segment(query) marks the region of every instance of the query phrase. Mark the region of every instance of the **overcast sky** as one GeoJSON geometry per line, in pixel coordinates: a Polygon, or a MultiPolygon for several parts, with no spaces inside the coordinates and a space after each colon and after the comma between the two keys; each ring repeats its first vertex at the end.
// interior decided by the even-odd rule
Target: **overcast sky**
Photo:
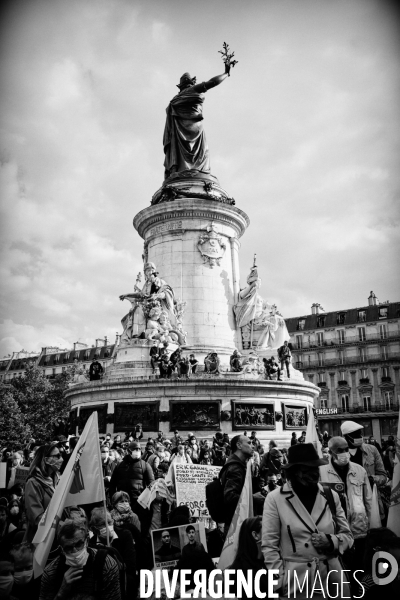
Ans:
{"type": "Polygon", "coordinates": [[[77,340],[91,344],[104,334],[113,341],[130,304],[119,302],[118,295],[131,291],[141,265],[142,241],[131,225],[134,214],[147,206],[164,179],[162,139],[167,103],[176,93],[180,76],[187,70],[201,82],[223,72],[219,50],[227,40],[239,61],[230,78],[207,94],[204,113],[213,174],[252,220],[243,238],[240,259],[242,286],[256,251],[262,280],[261,296],[277,303],[286,318],[309,313],[312,302],[320,302],[327,311],[365,305],[371,289],[381,300],[399,301],[399,158],[400,118],[399,20],[391,2],[375,0],[12,0],[1,13],[1,237],[2,323],[0,356],[23,348],[30,351],[49,345],[68,347],[77,340]]]}

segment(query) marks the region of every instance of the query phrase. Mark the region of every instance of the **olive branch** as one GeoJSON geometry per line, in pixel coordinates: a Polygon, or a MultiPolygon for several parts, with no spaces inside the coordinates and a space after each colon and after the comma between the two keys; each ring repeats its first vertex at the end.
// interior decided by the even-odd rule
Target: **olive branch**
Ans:
{"type": "Polygon", "coordinates": [[[228,66],[228,68],[234,67],[238,62],[237,60],[232,60],[234,56],[235,53],[230,51],[229,45],[225,42],[223,42],[223,50],[217,51],[222,55],[222,59],[224,63],[228,66]]]}

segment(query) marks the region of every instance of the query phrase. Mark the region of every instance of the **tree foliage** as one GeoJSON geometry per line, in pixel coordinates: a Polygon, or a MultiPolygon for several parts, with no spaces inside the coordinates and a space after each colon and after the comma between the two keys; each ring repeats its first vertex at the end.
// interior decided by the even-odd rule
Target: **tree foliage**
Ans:
{"type": "Polygon", "coordinates": [[[21,448],[28,442],[31,435],[31,429],[12,394],[12,386],[2,384],[0,387],[0,448],[6,447],[21,448]]]}
{"type": "MultiPolygon", "coordinates": [[[[67,420],[69,412],[69,403],[65,398],[64,393],[70,376],[62,374],[52,381],[48,380],[39,368],[33,365],[28,365],[23,376],[11,380],[9,385],[3,387],[8,388],[4,398],[6,410],[12,413],[14,409],[23,431],[30,431],[28,437],[32,437],[38,442],[43,443],[53,439],[54,425],[57,418],[67,420]]],[[[3,410],[3,395],[0,409],[3,410]]]]}

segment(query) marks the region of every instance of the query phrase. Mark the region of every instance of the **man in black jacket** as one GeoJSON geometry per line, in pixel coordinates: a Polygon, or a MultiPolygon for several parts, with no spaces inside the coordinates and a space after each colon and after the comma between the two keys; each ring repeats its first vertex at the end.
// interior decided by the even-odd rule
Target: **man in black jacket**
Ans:
{"type": "Polygon", "coordinates": [[[132,510],[138,515],[142,528],[142,533],[148,529],[150,522],[151,515],[149,510],[143,509],[137,501],[137,499],[146,487],[154,482],[154,475],[151,468],[141,457],[141,448],[140,443],[134,441],[129,444],[128,453],[123,459],[121,463],[117,465],[111,477],[110,486],[110,498],[117,491],[124,491],[128,493],[130,497],[132,510]]]}
{"type": "Polygon", "coordinates": [[[251,443],[248,437],[244,435],[238,435],[231,439],[231,454],[225,464],[221,479],[224,497],[224,507],[226,516],[225,521],[225,535],[227,533],[238,503],[244,485],[246,473],[246,463],[252,456],[254,451],[251,443]]]}
{"type": "Polygon", "coordinates": [[[100,380],[104,370],[103,367],[96,357],[94,357],[91,364],[89,369],[89,373],[90,381],[93,381],[100,380]]]}

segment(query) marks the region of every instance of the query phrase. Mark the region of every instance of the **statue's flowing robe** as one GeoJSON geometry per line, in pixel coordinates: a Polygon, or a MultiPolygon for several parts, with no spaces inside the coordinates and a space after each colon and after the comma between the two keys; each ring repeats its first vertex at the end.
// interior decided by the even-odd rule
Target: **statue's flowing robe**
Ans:
{"type": "Polygon", "coordinates": [[[243,297],[241,295],[242,292],[239,292],[239,298],[238,302],[234,307],[234,311],[238,328],[242,327],[249,323],[258,316],[260,305],[260,297],[257,291],[257,286],[253,285],[247,295],[243,297]]]}
{"type": "Polygon", "coordinates": [[[290,335],[287,329],[285,321],[283,318],[277,315],[271,315],[268,320],[259,338],[257,346],[260,349],[268,348],[272,349],[276,349],[282,346],[285,340],[290,341],[290,335]]]}
{"type": "MultiPolygon", "coordinates": [[[[164,165],[165,169],[166,178],[173,172],[195,169],[210,174],[209,152],[204,130],[202,113],[205,94],[194,91],[192,86],[184,90],[172,99],[166,111],[167,114],[163,141],[165,157],[164,165]]],[[[204,85],[204,92],[207,90],[204,85]]]]}

